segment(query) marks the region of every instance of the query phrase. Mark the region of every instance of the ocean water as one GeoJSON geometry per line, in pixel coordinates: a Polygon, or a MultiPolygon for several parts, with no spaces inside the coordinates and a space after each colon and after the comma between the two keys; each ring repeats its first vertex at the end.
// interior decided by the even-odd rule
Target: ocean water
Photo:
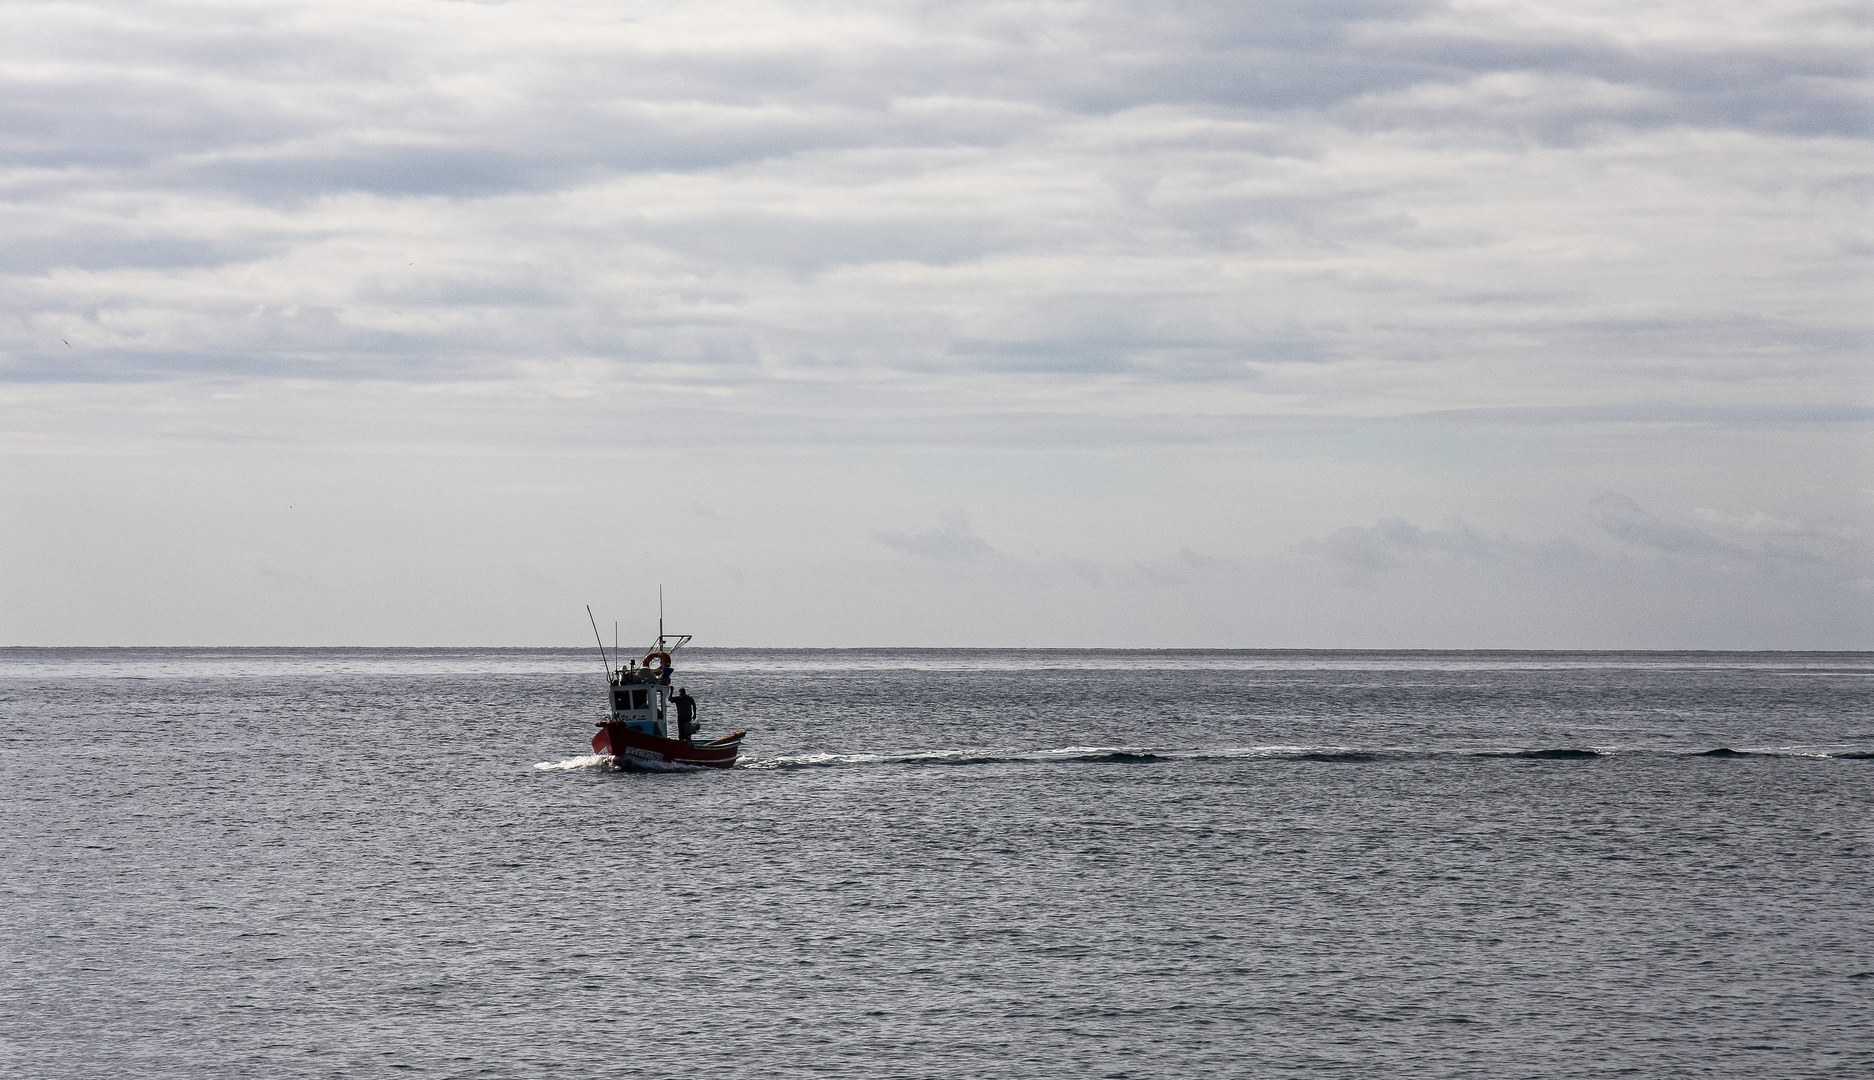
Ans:
{"type": "Polygon", "coordinates": [[[683,650],[677,678],[700,699],[706,735],[749,728],[744,761],[734,770],[663,774],[612,772],[587,747],[604,690],[596,656],[571,650],[0,650],[0,1075],[27,1077],[1117,1077],[1860,1078],[1874,1075],[1874,654],[683,650]]]}

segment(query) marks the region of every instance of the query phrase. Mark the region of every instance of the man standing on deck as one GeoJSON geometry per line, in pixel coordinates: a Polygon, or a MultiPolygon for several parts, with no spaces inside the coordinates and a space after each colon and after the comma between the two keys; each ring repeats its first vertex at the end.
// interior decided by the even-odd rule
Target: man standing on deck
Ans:
{"type": "Polygon", "coordinates": [[[676,707],[680,740],[686,742],[690,741],[698,726],[695,721],[696,705],[695,699],[688,694],[687,688],[679,687],[677,693],[672,699],[672,704],[676,707]]]}

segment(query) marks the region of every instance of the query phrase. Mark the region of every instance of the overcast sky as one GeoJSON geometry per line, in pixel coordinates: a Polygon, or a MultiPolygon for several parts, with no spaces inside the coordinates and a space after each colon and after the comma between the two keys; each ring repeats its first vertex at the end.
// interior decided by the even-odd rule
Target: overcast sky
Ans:
{"type": "Polygon", "coordinates": [[[0,39],[0,644],[580,644],[587,605],[645,637],[664,583],[674,626],[710,645],[1874,648],[1874,384],[1869,367],[1874,18],[1865,4],[1766,0],[852,2],[11,2],[0,39]]]}

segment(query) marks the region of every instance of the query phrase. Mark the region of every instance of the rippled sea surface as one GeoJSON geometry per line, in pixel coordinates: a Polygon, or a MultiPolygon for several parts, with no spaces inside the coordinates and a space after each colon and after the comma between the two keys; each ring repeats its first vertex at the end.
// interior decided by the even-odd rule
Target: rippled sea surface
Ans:
{"type": "Polygon", "coordinates": [[[1874,654],[909,651],[681,651],[678,677],[701,701],[706,735],[749,728],[743,765],[731,771],[651,775],[608,771],[587,746],[604,688],[595,655],[563,650],[11,650],[0,650],[0,1074],[28,1077],[1491,1077],[1870,1077],[1874,1065],[1874,654]]]}

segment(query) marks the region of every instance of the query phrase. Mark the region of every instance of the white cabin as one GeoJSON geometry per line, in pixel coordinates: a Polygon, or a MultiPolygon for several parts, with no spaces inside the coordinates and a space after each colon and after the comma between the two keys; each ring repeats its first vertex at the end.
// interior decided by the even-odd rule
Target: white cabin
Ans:
{"type": "Polygon", "coordinates": [[[650,668],[632,667],[617,669],[612,675],[610,689],[610,719],[631,729],[667,739],[665,718],[669,692],[668,675],[660,679],[650,668]]]}

